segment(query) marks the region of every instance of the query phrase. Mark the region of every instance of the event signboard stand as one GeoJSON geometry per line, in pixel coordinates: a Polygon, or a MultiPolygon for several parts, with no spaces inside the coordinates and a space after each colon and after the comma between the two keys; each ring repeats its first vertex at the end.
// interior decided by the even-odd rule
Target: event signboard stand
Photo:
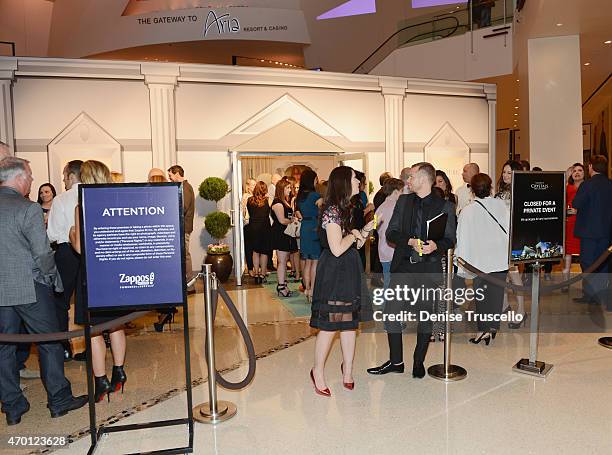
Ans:
{"type": "Polygon", "coordinates": [[[564,259],[565,229],[565,190],[566,184],[564,172],[532,172],[514,171],[512,178],[510,252],[511,264],[533,264],[530,338],[530,358],[523,358],[514,365],[513,370],[538,377],[546,377],[554,365],[537,360],[540,289],[540,275],[543,262],[558,261],[564,259]]]}
{"type": "Polygon", "coordinates": [[[160,183],[156,184],[99,184],[79,186],[79,214],[81,222],[82,287],[88,323],[85,327],[91,444],[88,454],[94,453],[103,434],[181,425],[187,425],[189,442],[187,446],[146,452],[150,454],[169,454],[192,453],[194,429],[191,380],[188,313],[186,296],[184,227],[181,186],[177,183],[160,183]],[[184,328],[185,375],[187,398],[187,418],[97,428],[94,395],[91,338],[91,317],[103,315],[107,312],[169,309],[178,306],[183,308],[184,328]]]}

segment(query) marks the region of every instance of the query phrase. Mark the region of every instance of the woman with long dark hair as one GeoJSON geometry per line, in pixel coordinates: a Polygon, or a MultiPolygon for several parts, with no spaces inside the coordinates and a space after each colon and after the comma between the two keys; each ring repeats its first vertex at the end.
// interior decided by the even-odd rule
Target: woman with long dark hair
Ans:
{"type": "Polygon", "coordinates": [[[435,187],[439,188],[443,191],[444,195],[444,199],[449,201],[457,205],[457,197],[453,193],[453,188],[449,178],[445,172],[441,170],[436,170],[436,180],[434,186],[435,187]]]}
{"type": "Polygon", "coordinates": [[[304,263],[303,271],[304,292],[308,301],[311,302],[313,289],[316,276],[316,270],[321,251],[319,236],[317,230],[319,208],[323,201],[319,193],[315,189],[317,178],[317,173],[310,169],[306,169],[301,176],[299,191],[296,200],[296,214],[301,218],[300,239],[300,255],[304,263]]]}
{"type": "Polygon", "coordinates": [[[361,263],[357,249],[363,245],[373,222],[366,225],[362,231],[351,229],[351,210],[350,199],[359,192],[359,181],[350,167],[341,166],[334,169],[330,174],[328,190],[322,208],[322,212],[319,222],[319,234],[322,250],[317,269],[317,277],[314,287],[310,326],[319,330],[315,344],[314,366],[309,373],[317,394],[328,397],[332,395],[326,384],[324,372],[325,362],[330,350],[336,332],[339,331],[343,360],[341,367],[344,388],[351,390],[355,387],[352,375],[357,326],[368,316],[362,298],[363,281],[361,263]]]}
{"type": "MultiPolygon", "coordinates": [[[[502,172],[497,182],[497,190],[494,197],[503,201],[509,210],[511,203],[511,193],[512,171],[523,171],[523,166],[519,162],[512,160],[507,160],[502,167],[502,172]]],[[[516,294],[517,304],[517,312],[523,315],[522,321],[508,323],[508,327],[512,329],[519,329],[521,325],[526,324],[527,316],[524,305],[524,295],[516,294]]],[[[517,266],[513,266],[509,269],[508,276],[512,283],[516,285],[522,285],[522,280],[517,266]]],[[[504,295],[503,307],[506,311],[510,310],[507,291],[504,295]]]]}
{"type": "Polygon", "coordinates": [[[48,214],[52,206],[53,200],[56,196],[56,191],[54,187],[51,183],[45,183],[40,186],[38,192],[38,197],[37,201],[41,206],[43,211],[45,224],[46,226],[48,219],[48,214]]]}
{"type": "Polygon", "coordinates": [[[246,207],[248,211],[250,222],[250,233],[252,241],[251,247],[252,251],[253,269],[256,283],[260,284],[266,281],[268,256],[271,248],[270,244],[272,231],[270,223],[270,208],[267,195],[268,188],[264,181],[258,181],[253,190],[253,194],[247,201],[246,207]]]}
{"type": "Polygon", "coordinates": [[[293,294],[289,289],[286,283],[288,258],[292,252],[297,251],[297,243],[296,239],[284,233],[287,226],[293,221],[294,215],[290,197],[292,186],[290,181],[286,179],[281,179],[276,186],[275,197],[272,204],[271,217],[273,221],[272,228],[272,249],[277,250],[277,275],[278,279],[277,292],[278,296],[289,297],[293,294]]]}

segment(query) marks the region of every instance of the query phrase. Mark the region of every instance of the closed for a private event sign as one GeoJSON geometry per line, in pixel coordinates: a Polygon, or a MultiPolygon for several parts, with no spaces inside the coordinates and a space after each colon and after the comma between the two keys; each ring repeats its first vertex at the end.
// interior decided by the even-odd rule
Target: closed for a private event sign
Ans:
{"type": "Polygon", "coordinates": [[[81,243],[85,269],[87,305],[89,309],[150,307],[158,305],[179,304],[184,301],[184,274],[183,270],[184,244],[181,189],[178,183],[161,184],[79,185],[79,193],[82,224],[81,243]]]}
{"type": "Polygon", "coordinates": [[[515,171],[512,178],[511,229],[511,261],[516,262],[538,262],[558,260],[564,257],[565,211],[565,200],[566,184],[564,172],[525,172],[515,171]]]}

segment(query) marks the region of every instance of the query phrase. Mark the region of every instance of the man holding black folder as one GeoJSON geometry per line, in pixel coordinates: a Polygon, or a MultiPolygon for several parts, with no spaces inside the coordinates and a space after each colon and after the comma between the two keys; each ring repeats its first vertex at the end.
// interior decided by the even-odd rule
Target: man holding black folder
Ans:
{"type": "MultiPolygon", "coordinates": [[[[435,169],[430,163],[422,162],[414,165],[411,169],[409,184],[412,193],[400,196],[394,210],[386,232],[388,242],[396,245],[391,265],[391,290],[398,287],[426,290],[436,288],[442,283],[442,259],[447,250],[454,247],[456,239],[456,218],[454,205],[432,193],[431,188],[435,181],[435,169]]],[[[385,303],[385,328],[387,332],[390,354],[389,360],[380,366],[366,370],[371,374],[404,373],[403,356],[402,323],[390,316],[396,316],[407,310],[416,315],[418,323],[417,340],[413,358],[413,377],[421,378],[425,376],[424,362],[432,329],[432,322],[427,318],[420,318],[423,311],[429,313],[433,304],[431,300],[423,299],[413,302],[396,298],[385,303]]]]}

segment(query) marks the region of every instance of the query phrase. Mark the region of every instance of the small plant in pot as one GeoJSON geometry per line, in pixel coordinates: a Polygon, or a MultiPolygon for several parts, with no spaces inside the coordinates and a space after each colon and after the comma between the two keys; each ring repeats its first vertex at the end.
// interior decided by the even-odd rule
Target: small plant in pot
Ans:
{"type": "MultiPolygon", "coordinates": [[[[233,261],[228,244],[222,242],[227,235],[231,226],[230,218],[228,214],[218,210],[209,213],[205,218],[205,228],[211,237],[218,242],[208,245],[205,263],[212,265],[212,271],[216,274],[219,281],[226,282],[230,276],[233,265],[233,261]]],[[[229,193],[229,187],[226,181],[217,177],[208,177],[199,185],[199,194],[203,199],[213,201],[216,203],[229,193]]]]}

